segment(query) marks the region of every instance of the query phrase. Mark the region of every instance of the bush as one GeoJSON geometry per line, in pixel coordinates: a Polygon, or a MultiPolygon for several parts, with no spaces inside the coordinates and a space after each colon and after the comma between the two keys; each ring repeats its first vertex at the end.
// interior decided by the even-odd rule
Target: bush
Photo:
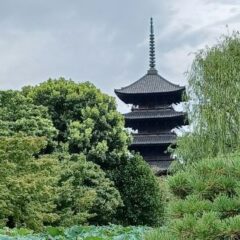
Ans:
{"type": "Polygon", "coordinates": [[[113,182],[109,180],[103,170],[96,164],[92,162],[88,162],[83,154],[81,155],[75,154],[66,156],[62,162],[61,178],[59,182],[60,188],[60,195],[58,201],[58,212],[60,219],[57,225],[68,226],[82,224],[87,222],[91,223],[106,224],[112,221],[118,207],[122,205],[122,201],[120,195],[113,182]]]}
{"type": "Polygon", "coordinates": [[[124,207],[119,210],[118,213],[119,217],[124,225],[138,225],[159,226],[163,221],[164,203],[162,194],[158,180],[154,175],[148,164],[144,161],[140,155],[127,156],[127,160],[122,163],[118,170],[117,178],[116,182],[118,183],[117,187],[119,190],[123,199],[124,207]]]}

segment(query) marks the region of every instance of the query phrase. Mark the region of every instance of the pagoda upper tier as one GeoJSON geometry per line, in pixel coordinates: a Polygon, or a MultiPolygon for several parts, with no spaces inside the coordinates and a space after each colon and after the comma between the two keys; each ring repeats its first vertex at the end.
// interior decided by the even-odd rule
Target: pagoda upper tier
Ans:
{"type": "Polygon", "coordinates": [[[144,76],[137,81],[127,86],[120,89],[115,89],[115,93],[121,100],[127,104],[141,105],[147,103],[151,103],[155,105],[153,106],[159,105],[177,103],[181,102],[182,97],[184,90],[185,92],[185,87],[174,84],[166,80],[166,79],[159,75],[156,69],[150,69],[144,76]]]}
{"type": "Polygon", "coordinates": [[[155,67],[155,51],[153,25],[153,21],[151,17],[150,26],[150,48],[149,69],[145,75],[137,81],[127,86],[120,89],[115,89],[116,95],[124,102],[128,104],[132,104],[131,112],[124,114],[125,122],[125,127],[130,128],[134,130],[132,143],[129,147],[130,149],[140,153],[145,160],[149,163],[157,174],[166,174],[169,167],[174,159],[168,151],[169,146],[175,147],[177,135],[172,130],[187,124],[188,125],[186,113],[182,112],[178,112],[174,110],[173,105],[181,102],[185,90],[185,86],[180,86],[170,82],[158,74],[158,72],[155,67]]]}

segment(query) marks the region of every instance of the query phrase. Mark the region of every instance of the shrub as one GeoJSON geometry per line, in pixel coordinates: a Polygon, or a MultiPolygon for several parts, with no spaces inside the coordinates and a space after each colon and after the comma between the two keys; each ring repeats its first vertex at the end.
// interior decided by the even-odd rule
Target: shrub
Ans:
{"type": "Polygon", "coordinates": [[[86,223],[86,222],[102,224],[107,224],[112,220],[119,206],[121,206],[122,202],[120,195],[113,182],[109,180],[103,170],[96,164],[87,161],[84,155],[75,154],[73,155],[67,155],[62,162],[61,178],[59,182],[60,186],[60,195],[58,201],[58,213],[60,217],[59,225],[68,226],[86,223]]]}
{"type": "Polygon", "coordinates": [[[115,181],[119,184],[117,186],[121,194],[124,203],[124,207],[119,210],[118,214],[121,220],[123,225],[140,225],[159,226],[163,221],[164,203],[162,194],[158,180],[153,174],[152,171],[148,165],[142,158],[140,155],[130,155],[121,165],[118,169],[117,180],[115,181]]]}

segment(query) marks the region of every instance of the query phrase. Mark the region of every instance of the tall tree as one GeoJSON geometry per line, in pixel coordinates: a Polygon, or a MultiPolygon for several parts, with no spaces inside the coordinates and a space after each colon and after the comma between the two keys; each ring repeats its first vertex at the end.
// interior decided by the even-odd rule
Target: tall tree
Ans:
{"type": "MultiPolygon", "coordinates": [[[[102,169],[97,165],[91,162],[86,162],[84,154],[78,157],[67,154],[61,149],[61,154],[56,154],[56,148],[60,149],[57,142],[58,136],[58,131],[54,126],[47,107],[40,105],[35,105],[31,98],[23,96],[20,91],[0,91],[0,136],[9,137],[15,137],[16,141],[11,142],[13,150],[15,144],[17,149],[19,144],[17,140],[21,141],[24,136],[25,142],[38,141],[41,146],[38,151],[32,152],[31,144],[28,149],[26,144],[24,151],[42,158],[49,157],[44,154],[50,154],[52,158],[60,160],[58,169],[59,181],[56,188],[55,202],[58,208],[53,211],[57,217],[54,223],[65,225],[81,223],[85,223],[90,220],[98,219],[98,223],[106,222],[111,220],[111,216],[114,215],[117,209],[122,203],[120,195],[118,191],[114,186],[113,182],[108,179],[102,169]],[[43,140],[33,137],[44,137],[47,144],[40,144],[43,140]]],[[[27,225],[32,228],[36,228],[37,226],[30,225],[22,218],[22,223],[27,225]]],[[[16,167],[19,167],[20,162],[16,162],[16,167]]],[[[2,165],[2,170],[5,171],[5,165],[2,165]]],[[[16,174],[16,180],[21,178],[16,174]]],[[[26,205],[26,211],[28,211],[29,205],[26,205]]],[[[16,214],[16,209],[14,209],[12,214],[16,214]]],[[[14,224],[21,224],[14,220],[14,224]]],[[[26,219],[30,218],[26,213],[26,219]]],[[[8,140],[4,140],[6,145],[8,140]]],[[[0,189],[0,194],[4,193],[0,189]]],[[[38,173],[41,174],[41,168],[38,173]]],[[[43,224],[42,222],[39,227],[43,224]]]]}
{"type": "Polygon", "coordinates": [[[239,104],[240,100],[240,37],[239,33],[234,33],[230,36],[225,36],[220,40],[218,44],[212,47],[208,47],[198,52],[192,65],[191,71],[188,74],[189,83],[188,94],[188,108],[189,118],[192,128],[192,132],[179,139],[177,148],[175,152],[178,156],[184,160],[191,161],[195,159],[200,159],[207,156],[215,156],[218,154],[234,151],[240,146],[240,108],[239,104]]]}
{"type": "Polygon", "coordinates": [[[34,103],[38,105],[42,105],[48,108],[53,121],[54,125],[59,131],[58,139],[60,142],[67,143],[69,147],[68,150],[69,153],[84,153],[88,160],[92,161],[98,164],[105,170],[116,166],[119,162],[119,156],[126,152],[130,141],[129,135],[127,133],[124,129],[123,117],[116,110],[116,106],[114,98],[102,93],[93,85],[87,82],[78,84],[70,80],[66,80],[61,78],[58,80],[49,80],[35,87],[30,88],[28,87],[23,89],[23,93],[28,97],[32,98],[34,103]]]}

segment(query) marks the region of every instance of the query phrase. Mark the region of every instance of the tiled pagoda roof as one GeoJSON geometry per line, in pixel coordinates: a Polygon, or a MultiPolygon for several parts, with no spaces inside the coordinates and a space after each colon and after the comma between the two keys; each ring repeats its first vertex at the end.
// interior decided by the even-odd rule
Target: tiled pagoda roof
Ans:
{"type": "Polygon", "coordinates": [[[133,146],[136,145],[156,145],[169,144],[174,143],[176,139],[176,135],[174,134],[160,134],[156,135],[150,134],[134,134],[133,137],[133,141],[131,145],[133,146]]]}
{"type": "Polygon", "coordinates": [[[125,119],[147,119],[164,118],[169,118],[183,116],[186,114],[183,112],[178,112],[173,109],[169,108],[171,109],[163,109],[145,110],[137,110],[124,114],[125,119]]]}
{"type": "Polygon", "coordinates": [[[120,89],[115,89],[115,93],[118,94],[142,94],[161,93],[166,93],[180,91],[184,91],[186,87],[182,87],[178,85],[172,83],[168,81],[159,75],[155,69],[150,69],[146,75],[145,75],[137,81],[127,86],[120,89]]]}

